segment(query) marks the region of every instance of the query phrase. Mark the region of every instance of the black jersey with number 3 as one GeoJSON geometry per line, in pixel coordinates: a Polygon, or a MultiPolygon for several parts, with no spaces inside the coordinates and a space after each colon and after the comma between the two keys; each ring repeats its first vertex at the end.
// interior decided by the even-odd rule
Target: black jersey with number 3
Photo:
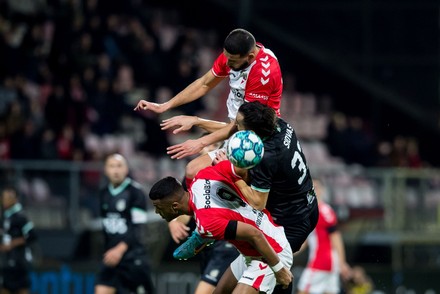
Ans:
{"type": "Polygon", "coordinates": [[[139,183],[127,178],[119,187],[114,188],[110,185],[100,191],[100,207],[103,229],[105,237],[105,249],[107,250],[113,247],[122,241],[126,242],[129,247],[127,252],[124,255],[124,259],[131,258],[135,255],[142,254],[145,250],[140,241],[141,228],[140,225],[146,223],[146,197],[139,183]]]}
{"type": "Polygon", "coordinates": [[[302,220],[309,213],[308,202],[312,200],[308,197],[308,193],[313,187],[312,181],[305,157],[294,130],[289,124],[282,119],[278,117],[277,130],[273,135],[263,140],[265,149],[262,161],[256,166],[250,170],[252,188],[261,192],[269,192],[268,200],[266,206],[275,220],[278,218],[283,219],[283,222],[294,222],[302,220]]]}

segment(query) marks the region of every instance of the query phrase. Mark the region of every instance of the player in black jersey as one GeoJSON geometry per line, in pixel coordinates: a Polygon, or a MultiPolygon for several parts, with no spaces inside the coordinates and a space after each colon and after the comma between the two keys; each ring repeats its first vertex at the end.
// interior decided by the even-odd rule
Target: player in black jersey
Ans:
{"type": "Polygon", "coordinates": [[[258,165],[249,170],[251,193],[248,193],[255,205],[259,209],[267,208],[277,224],[284,226],[286,235],[294,252],[299,250],[309,234],[315,228],[318,218],[318,206],[311,177],[304,154],[293,127],[282,119],[277,117],[274,110],[258,102],[249,102],[240,106],[236,119],[237,130],[252,130],[263,139],[265,153],[262,160],[258,165]]]}
{"type": "MultiPolygon", "coordinates": [[[[263,139],[265,153],[262,160],[258,165],[249,170],[249,186],[245,185],[241,187],[246,191],[246,198],[258,209],[267,208],[276,223],[284,227],[285,233],[293,252],[297,252],[315,227],[319,216],[318,205],[314,190],[311,176],[307,164],[306,159],[293,127],[282,119],[277,117],[274,110],[258,102],[251,102],[242,104],[237,112],[236,123],[238,130],[252,130],[263,139]]],[[[274,294],[283,294],[292,293],[292,283],[286,290],[278,286],[274,289],[274,294]]]]}
{"type": "Polygon", "coordinates": [[[105,240],[105,250],[100,271],[97,276],[95,294],[126,293],[135,293],[139,287],[143,287],[146,293],[155,293],[148,257],[145,246],[141,243],[140,236],[142,229],[142,225],[146,223],[147,210],[146,195],[143,191],[141,185],[128,177],[128,165],[126,160],[121,154],[112,154],[105,160],[105,174],[109,180],[109,184],[100,191],[100,212],[105,240]]]}
{"type": "Polygon", "coordinates": [[[29,289],[31,284],[29,275],[31,270],[32,263],[32,257],[29,245],[36,240],[36,235],[34,231],[32,222],[30,222],[23,212],[22,206],[19,202],[16,190],[10,186],[2,190],[2,196],[1,201],[3,210],[2,241],[0,245],[0,253],[3,259],[2,270],[1,274],[3,281],[0,293],[11,293],[24,294],[29,293],[29,289]]]}

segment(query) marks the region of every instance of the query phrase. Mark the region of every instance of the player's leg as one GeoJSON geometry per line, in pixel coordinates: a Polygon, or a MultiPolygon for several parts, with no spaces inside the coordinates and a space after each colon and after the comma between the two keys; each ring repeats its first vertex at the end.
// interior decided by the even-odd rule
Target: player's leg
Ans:
{"type": "Polygon", "coordinates": [[[196,290],[195,294],[211,294],[217,285],[219,281],[225,272],[229,267],[234,260],[238,257],[239,253],[237,249],[231,244],[226,241],[222,240],[217,240],[213,245],[203,250],[201,254],[202,258],[201,276],[201,280],[196,290]]]}
{"type": "Polygon", "coordinates": [[[104,285],[95,285],[95,294],[115,294],[116,292],[116,288],[104,285]]]}
{"type": "Polygon", "coordinates": [[[122,261],[118,266],[118,278],[120,282],[120,287],[118,287],[118,293],[137,293],[140,288],[143,288],[143,293],[150,294],[155,294],[156,292],[154,283],[152,277],[151,273],[151,269],[149,261],[149,257],[146,255],[139,255],[131,259],[127,259],[122,261]]]}
{"type": "Polygon", "coordinates": [[[3,283],[2,287],[0,291],[1,294],[26,294],[30,293],[31,282],[28,270],[23,268],[16,268],[12,269],[5,269],[2,273],[3,283]]]}
{"type": "Polygon", "coordinates": [[[117,288],[119,283],[119,279],[117,275],[116,270],[115,268],[112,268],[102,265],[99,272],[96,277],[95,288],[95,294],[114,294],[117,292],[117,288]]]}
{"type": "Polygon", "coordinates": [[[256,294],[260,293],[260,291],[248,285],[239,283],[235,288],[232,293],[233,294],[256,294]]]}
{"type": "Polygon", "coordinates": [[[232,293],[232,292],[237,285],[238,280],[236,278],[232,272],[231,267],[229,267],[222,276],[213,293],[232,293]]]}
{"type": "Polygon", "coordinates": [[[198,284],[194,293],[195,294],[211,294],[215,290],[215,286],[202,280],[198,282],[198,284]]]}

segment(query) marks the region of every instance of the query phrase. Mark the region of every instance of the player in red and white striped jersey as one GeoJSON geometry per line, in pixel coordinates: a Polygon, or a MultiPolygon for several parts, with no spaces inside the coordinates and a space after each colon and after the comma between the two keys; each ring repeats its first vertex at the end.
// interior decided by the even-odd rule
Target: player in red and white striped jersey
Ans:
{"type": "Polygon", "coordinates": [[[346,261],[343,241],[340,233],[337,228],[337,216],[331,206],[322,200],[324,190],[321,181],[315,179],[313,182],[316,192],[319,205],[319,219],[314,231],[309,236],[306,242],[309,248],[309,256],[308,263],[300,278],[298,285],[299,294],[318,293],[322,293],[335,294],[340,293],[340,274],[344,280],[350,278],[351,270],[346,261]]]}
{"type": "MultiPolygon", "coordinates": [[[[227,100],[228,116],[231,121],[220,127],[216,124],[212,125],[214,129],[209,129],[210,134],[195,140],[187,140],[186,142],[169,147],[168,152],[172,158],[180,159],[197,153],[207,146],[227,139],[235,129],[234,122],[239,106],[245,102],[258,101],[273,108],[280,117],[280,106],[283,87],[281,70],[277,58],[271,50],[256,42],[254,36],[249,32],[243,29],[234,29],[225,39],[223,52],[218,57],[210,70],[201,77],[193,82],[167,102],[161,104],[140,100],[134,110],[150,110],[157,113],[162,113],[171,109],[198,99],[205,95],[225,79],[229,78],[230,91],[227,100]]],[[[198,124],[198,117],[177,116],[166,120],[162,124],[163,130],[176,128],[173,133],[189,130],[194,125],[198,124]]],[[[204,163],[194,162],[188,166],[189,171],[186,176],[192,178],[201,167],[209,166],[211,160],[207,154],[198,158],[204,163]]]]}
{"type": "Polygon", "coordinates": [[[285,235],[283,227],[276,225],[267,210],[259,211],[251,207],[234,183],[240,181],[239,170],[233,167],[229,161],[223,161],[215,165],[201,170],[196,176],[189,187],[189,192],[185,192],[181,184],[175,178],[169,177],[162,179],[153,186],[149,194],[157,213],[169,222],[181,214],[193,215],[196,221],[198,231],[201,237],[220,240],[224,239],[233,244],[241,253],[222,277],[214,293],[230,293],[235,289],[240,293],[257,293],[255,290],[271,294],[277,283],[286,287],[292,282],[292,275],[290,270],[293,260],[292,251],[285,235]]]}

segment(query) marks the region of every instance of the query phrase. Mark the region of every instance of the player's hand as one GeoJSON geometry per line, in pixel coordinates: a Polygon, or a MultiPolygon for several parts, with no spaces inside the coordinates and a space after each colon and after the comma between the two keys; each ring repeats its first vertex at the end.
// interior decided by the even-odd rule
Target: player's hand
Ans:
{"type": "Polygon", "coordinates": [[[227,160],[228,160],[228,159],[224,150],[220,149],[220,151],[219,149],[217,153],[216,151],[215,157],[212,162],[213,165],[215,165],[222,161],[227,160]]]}
{"type": "Polygon", "coordinates": [[[147,100],[140,100],[134,109],[135,111],[146,110],[150,110],[156,113],[162,113],[168,110],[165,103],[160,104],[146,101],[147,100]]]}
{"type": "Polygon", "coordinates": [[[351,279],[352,277],[352,270],[350,266],[346,263],[342,263],[341,265],[341,269],[340,274],[343,281],[347,281],[351,279]]]}
{"type": "Polygon", "coordinates": [[[12,250],[12,245],[10,244],[0,244],[0,252],[7,252],[12,250]]]}
{"type": "Polygon", "coordinates": [[[174,145],[167,148],[167,154],[171,155],[172,160],[173,159],[180,159],[199,153],[204,147],[202,143],[200,141],[196,140],[188,140],[183,143],[174,145]]]}
{"type": "Polygon", "coordinates": [[[288,268],[284,267],[282,269],[275,273],[276,280],[278,284],[282,285],[282,289],[286,289],[293,280],[293,276],[291,272],[288,268]]]}
{"type": "Polygon", "coordinates": [[[168,225],[171,236],[175,243],[179,244],[181,241],[186,239],[189,235],[188,231],[191,229],[183,223],[179,221],[175,220],[174,220],[170,222],[169,221],[168,225]]]}
{"type": "Polygon", "coordinates": [[[114,267],[118,265],[121,260],[123,255],[124,255],[125,251],[122,250],[116,246],[112,248],[111,248],[104,253],[104,258],[103,260],[104,264],[110,267],[114,267]]]}
{"type": "Polygon", "coordinates": [[[187,131],[191,129],[194,126],[198,119],[197,116],[193,116],[179,115],[180,116],[175,116],[168,119],[163,120],[161,124],[160,125],[162,130],[166,130],[174,128],[177,128],[173,130],[173,134],[177,134],[181,132],[182,131],[187,131]]]}

